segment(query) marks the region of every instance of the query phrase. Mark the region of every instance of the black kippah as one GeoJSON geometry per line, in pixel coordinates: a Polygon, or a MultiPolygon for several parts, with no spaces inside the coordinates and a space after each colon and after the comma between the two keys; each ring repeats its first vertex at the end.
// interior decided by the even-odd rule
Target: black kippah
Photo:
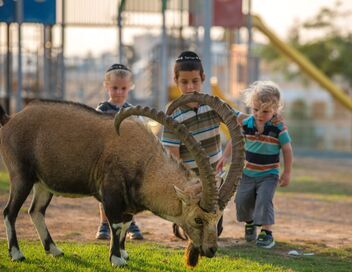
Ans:
{"type": "Polygon", "coordinates": [[[107,69],[106,73],[111,71],[114,70],[125,70],[131,72],[131,70],[126,66],[122,64],[114,64],[112,65],[107,69]]]}
{"type": "Polygon", "coordinates": [[[176,64],[177,63],[188,61],[197,62],[201,62],[201,61],[198,55],[195,53],[191,51],[185,51],[181,53],[176,60],[176,64]]]}

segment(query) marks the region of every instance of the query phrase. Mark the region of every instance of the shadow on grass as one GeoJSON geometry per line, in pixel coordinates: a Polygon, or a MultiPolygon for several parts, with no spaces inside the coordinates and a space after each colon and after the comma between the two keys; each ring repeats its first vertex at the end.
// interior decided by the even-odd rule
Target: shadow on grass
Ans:
{"type": "Polygon", "coordinates": [[[352,263],[352,248],[338,249],[333,249],[317,243],[306,243],[304,246],[295,244],[278,242],[273,249],[264,249],[256,247],[255,243],[236,244],[231,246],[225,246],[218,251],[218,256],[226,256],[232,259],[245,259],[253,263],[257,263],[261,265],[269,265],[289,271],[317,271],[321,272],[325,271],[344,272],[351,271],[352,263]],[[299,252],[310,253],[314,253],[314,256],[306,256],[302,255],[298,256],[291,256],[287,253],[292,250],[295,250],[299,252]]]}
{"type": "MultiPolygon", "coordinates": [[[[183,250],[171,248],[154,244],[145,244],[135,247],[131,247],[130,256],[127,267],[123,268],[111,267],[108,255],[108,249],[100,245],[90,244],[73,244],[67,243],[61,244],[61,248],[66,252],[64,256],[56,258],[45,255],[41,247],[35,243],[29,242],[24,246],[24,252],[28,252],[28,258],[24,262],[16,263],[12,262],[5,258],[5,241],[0,242],[1,245],[0,256],[5,265],[0,264],[0,271],[68,271],[72,272],[89,271],[139,271],[143,272],[156,271],[173,271],[177,272],[186,271],[191,271],[186,268],[183,256],[183,250]]],[[[339,272],[351,271],[352,261],[352,248],[346,249],[334,249],[328,248],[316,243],[301,245],[282,243],[279,242],[273,249],[258,249],[255,244],[241,243],[235,244],[236,240],[225,240],[229,244],[233,242],[234,245],[220,247],[216,257],[211,259],[202,258],[198,266],[193,271],[238,271],[242,272],[253,271],[297,271],[301,272],[306,271],[317,271],[321,272],[330,271],[339,272]],[[288,256],[288,250],[294,250],[306,252],[314,252],[316,256],[298,257],[292,257],[288,256]]]]}

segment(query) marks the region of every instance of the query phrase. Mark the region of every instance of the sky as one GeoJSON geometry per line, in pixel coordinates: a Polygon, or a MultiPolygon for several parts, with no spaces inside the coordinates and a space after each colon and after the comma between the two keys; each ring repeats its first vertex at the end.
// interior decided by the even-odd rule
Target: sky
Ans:
{"type": "MultiPolygon", "coordinates": [[[[252,13],[260,15],[263,20],[280,38],[285,39],[287,36],[287,32],[296,20],[303,21],[310,18],[318,12],[321,7],[325,6],[332,7],[337,0],[252,0],[252,13]]],[[[112,28],[99,29],[85,28],[67,28],[67,34],[66,41],[69,41],[67,45],[67,55],[81,55],[90,52],[94,55],[98,54],[103,51],[117,50],[117,31],[112,28]]],[[[352,0],[340,0],[346,10],[352,10],[352,0]]],[[[124,32],[124,38],[126,43],[131,43],[133,34],[124,32]]],[[[142,31],[134,29],[134,32],[140,33],[142,31]]],[[[247,1],[243,1],[245,7],[247,1]]]]}

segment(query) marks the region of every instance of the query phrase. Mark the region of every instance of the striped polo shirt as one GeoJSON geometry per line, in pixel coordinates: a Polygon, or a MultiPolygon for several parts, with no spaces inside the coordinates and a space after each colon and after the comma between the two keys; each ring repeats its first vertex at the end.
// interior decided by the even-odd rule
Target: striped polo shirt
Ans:
{"type": "MultiPolygon", "coordinates": [[[[279,175],[279,163],[281,146],[287,143],[292,142],[286,126],[281,123],[275,125],[270,121],[265,124],[263,133],[259,135],[255,125],[255,120],[253,115],[252,115],[242,121],[242,131],[245,138],[245,149],[246,153],[245,166],[243,172],[245,175],[253,177],[264,176],[270,174],[279,175]]],[[[236,113],[237,116],[240,113],[236,113]]]]}
{"type": "MultiPolygon", "coordinates": [[[[175,120],[185,125],[196,140],[202,144],[200,145],[204,148],[210,159],[210,163],[214,166],[222,156],[219,127],[220,127],[220,118],[216,112],[209,106],[201,104],[196,110],[185,105],[178,108],[172,113],[171,117],[175,120]]],[[[161,139],[164,146],[169,147],[179,147],[180,151],[180,157],[185,164],[190,169],[197,170],[197,165],[193,157],[182,142],[178,138],[174,133],[164,126],[163,134],[161,139]]]]}

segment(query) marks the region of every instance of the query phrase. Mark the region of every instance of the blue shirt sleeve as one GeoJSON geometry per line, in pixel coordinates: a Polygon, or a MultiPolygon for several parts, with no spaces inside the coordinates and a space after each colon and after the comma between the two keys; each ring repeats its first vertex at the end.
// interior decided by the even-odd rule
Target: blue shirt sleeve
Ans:
{"type": "Polygon", "coordinates": [[[236,117],[238,117],[241,113],[242,112],[235,110],[237,109],[232,109],[233,112],[236,117]]]}
{"type": "Polygon", "coordinates": [[[279,122],[278,127],[280,130],[279,136],[278,138],[281,146],[285,145],[285,144],[290,142],[292,141],[288,131],[287,126],[282,123],[280,123],[279,122]]]}

